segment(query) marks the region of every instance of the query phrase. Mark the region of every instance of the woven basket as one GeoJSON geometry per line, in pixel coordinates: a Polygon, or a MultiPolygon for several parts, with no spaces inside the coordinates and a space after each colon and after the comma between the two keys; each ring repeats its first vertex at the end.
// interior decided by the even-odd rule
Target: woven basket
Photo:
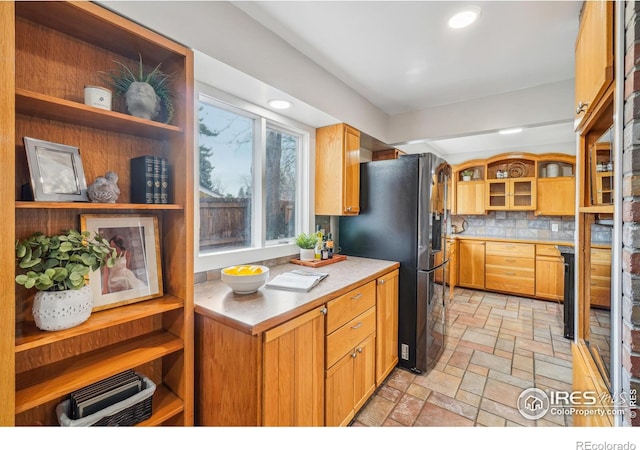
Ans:
{"type": "Polygon", "coordinates": [[[141,376],[145,387],[142,391],[124,400],[95,413],[77,420],[73,420],[69,418],[70,408],[70,401],[68,399],[57,405],[56,410],[58,421],[61,426],[73,427],[84,426],[132,426],[149,418],[152,413],[152,400],[156,385],[147,377],[141,376]]]}

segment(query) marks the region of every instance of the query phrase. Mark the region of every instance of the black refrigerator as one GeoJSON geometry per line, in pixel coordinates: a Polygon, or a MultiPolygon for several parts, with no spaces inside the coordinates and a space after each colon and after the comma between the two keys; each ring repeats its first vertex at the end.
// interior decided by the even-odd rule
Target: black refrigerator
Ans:
{"type": "Polygon", "coordinates": [[[448,262],[447,257],[436,258],[436,254],[446,255],[446,244],[445,235],[449,218],[447,208],[447,186],[450,174],[450,167],[446,161],[436,155],[428,153],[417,155],[406,155],[397,159],[368,162],[360,164],[360,213],[356,216],[340,216],[339,221],[339,243],[343,254],[400,262],[399,275],[398,347],[399,365],[416,373],[425,373],[433,367],[445,346],[446,328],[446,307],[444,291],[445,272],[448,262]],[[438,270],[442,271],[442,284],[435,284],[434,275],[438,270]]]}

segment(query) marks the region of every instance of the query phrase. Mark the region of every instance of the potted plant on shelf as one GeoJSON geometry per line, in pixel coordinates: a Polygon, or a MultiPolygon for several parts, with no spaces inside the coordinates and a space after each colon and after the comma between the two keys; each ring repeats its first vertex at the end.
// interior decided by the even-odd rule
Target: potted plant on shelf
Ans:
{"type": "Polygon", "coordinates": [[[462,172],[462,180],[465,181],[471,181],[474,171],[471,169],[467,169],[463,171],[462,172]]]}
{"type": "Polygon", "coordinates": [[[300,261],[314,261],[314,250],[318,240],[317,234],[308,234],[302,231],[295,239],[295,243],[300,249],[300,261]]]}
{"type": "Polygon", "coordinates": [[[172,100],[173,92],[170,84],[171,76],[160,71],[160,63],[151,71],[145,73],[141,54],[138,65],[134,70],[119,61],[113,61],[120,67],[108,72],[100,72],[103,80],[111,85],[118,95],[125,96],[127,109],[131,115],[150,120],[155,120],[160,114],[163,109],[162,123],[171,123],[174,109],[172,100]]]}
{"type": "Polygon", "coordinates": [[[93,236],[87,231],[68,230],[58,235],[48,236],[38,232],[25,239],[15,241],[17,267],[23,271],[15,277],[16,283],[28,289],[36,288],[33,306],[33,315],[37,327],[43,330],[59,330],[73,327],[86,321],[90,315],[93,305],[93,299],[91,289],[87,282],[87,278],[90,272],[101,269],[103,266],[112,267],[118,256],[115,249],[110,246],[109,242],[97,233],[93,236]]]}

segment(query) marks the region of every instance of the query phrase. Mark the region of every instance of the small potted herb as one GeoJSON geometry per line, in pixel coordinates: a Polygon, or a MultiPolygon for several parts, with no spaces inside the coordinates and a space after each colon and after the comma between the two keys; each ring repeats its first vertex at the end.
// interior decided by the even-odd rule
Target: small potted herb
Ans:
{"type": "Polygon", "coordinates": [[[318,242],[318,238],[316,234],[308,234],[302,231],[295,239],[295,243],[300,249],[300,261],[314,261],[314,249],[318,242]]]}
{"type": "Polygon", "coordinates": [[[467,169],[463,171],[462,172],[462,180],[465,181],[471,181],[471,177],[473,176],[474,171],[471,169],[467,169]]]}

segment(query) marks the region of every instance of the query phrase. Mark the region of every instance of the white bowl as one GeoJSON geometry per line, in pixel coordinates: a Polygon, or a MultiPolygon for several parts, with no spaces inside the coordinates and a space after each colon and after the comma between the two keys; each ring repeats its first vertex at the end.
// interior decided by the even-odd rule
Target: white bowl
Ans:
{"type": "Polygon", "coordinates": [[[240,275],[228,273],[226,272],[230,269],[242,266],[233,266],[222,269],[221,276],[222,281],[230,287],[236,294],[247,294],[255,292],[262,286],[264,285],[269,275],[269,267],[258,265],[244,265],[251,268],[258,267],[262,269],[261,273],[246,275],[240,275]]]}

